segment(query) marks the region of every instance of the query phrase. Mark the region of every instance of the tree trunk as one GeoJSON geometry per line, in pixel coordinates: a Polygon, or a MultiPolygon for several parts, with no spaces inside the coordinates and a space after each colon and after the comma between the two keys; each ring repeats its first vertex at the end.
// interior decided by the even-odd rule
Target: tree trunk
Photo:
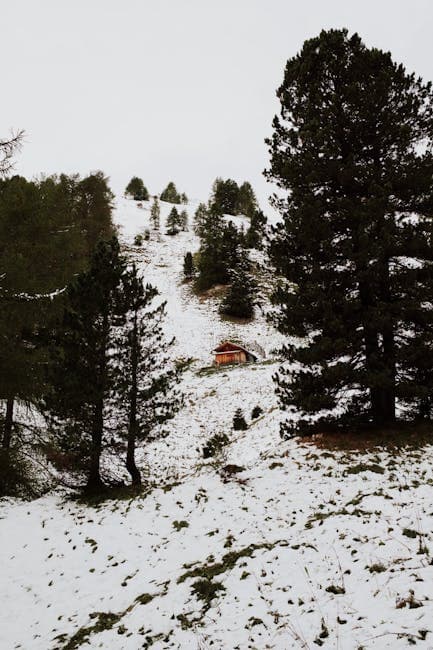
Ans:
{"type": "Polygon", "coordinates": [[[104,485],[100,475],[100,460],[102,448],[103,424],[103,401],[101,398],[96,405],[95,409],[92,433],[92,441],[90,453],[88,478],[86,488],[86,492],[91,493],[95,493],[99,492],[103,489],[104,485]]]}
{"type": "MultiPolygon", "coordinates": [[[[384,365],[386,369],[387,384],[384,388],[383,407],[386,424],[395,422],[396,416],[396,359],[395,346],[394,325],[390,313],[382,331],[384,365]]],[[[382,280],[383,300],[389,309],[391,304],[390,275],[390,261],[387,255],[383,262],[383,272],[381,275],[382,280]]]]}
{"type": "Polygon", "coordinates": [[[136,465],[135,458],[135,453],[137,433],[137,404],[138,382],[137,378],[138,370],[138,334],[137,330],[138,326],[138,317],[136,310],[134,316],[132,336],[131,347],[131,384],[129,394],[129,416],[127,444],[126,467],[131,476],[132,481],[132,485],[137,487],[141,486],[141,475],[139,470],[136,465]]]}
{"type": "Polygon", "coordinates": [[[2,445],[3,449],[8,451],[10,448],[12,436],[13,420],[14,399],[15,398],[11,397],[7,399],[6,406],[6,411],[4,423],[3,438],[2,445]]]}

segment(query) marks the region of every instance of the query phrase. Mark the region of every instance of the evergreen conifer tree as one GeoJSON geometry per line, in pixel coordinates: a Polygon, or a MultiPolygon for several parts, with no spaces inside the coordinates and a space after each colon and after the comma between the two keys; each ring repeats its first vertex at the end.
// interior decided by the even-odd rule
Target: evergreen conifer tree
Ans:
{"type": "Polygon", "coordinates": [[[228,292],[221,304],[220,309],[220,313],[239,318],[252,318],[254,314],[255,297],[257,290],[257,285],[251,270],[251,264],[244,249],[238,250],[238,259],[235,267],[230,270],[230,274],[231,284],[228,292]]]}
{"type": "Polygon", "coordinates": [[[52,389],[45,398],[45,408],[50,417],[58,447],[70,461],[71,469],[84,473],[87,479],[86,490],[90,492],[98,492],[104,487],[100,472],[100,460],[105,442],[105,425],[108,409],[108,399],[113,389],[113,376],[110,361],[113,345],[113,326],[118,308],[120,284],[125,267],[117,239],[113,237],[111,241],[98,244],[92,257],[89,270],[80,274],[68,287],[67,295],[68,301],[64,314],[62,329],[57,339],[57,346],[50,372],[52,389]]]}
{"type": "Polygon", "coordinates": [[[248,425],[247,424],[241,408],[239,407],[235,412],[233,420],[233,429],[236,430],[244,430],[248,429],[248,425]]]}
{"type": "Polygon", "coordinates": [[[365,47],[358,35],[349,36],[347,30],[329,30],[304,43],[302,52],[287,62],[283,83],[278,92],[282,115],[274,119],[274,132],[270,141],[271,165],[267,175],[286,195],[274,201],[284,220],[274,228],[270,252],[276,272],[283,278],[273,296],[276,326],[289,338],[282,352],[292,367],[282,367],[277,377],[277,391],[283,408],[293,407],[299,421],[288,421],[285,432],[308,428],[313,420],[322,424],[327,420],[359,424],[389,425],[395,421],[397,398],[409,405],[424,401],[423,372],[420,361],[433,327],[431,304],[432,271],[431,258],[431,211],[433,203],[433,95],[431,86],[392,61],[391,54],[365,47]]]}
{"type": "Polygon", "coordinates": [[[120,435],[126,442],[126,467],[135,486],[141,485],[141,473],[136,463],[136,448],[139,443],[148,443],[163,434],[162,425],[176,414],[183,402],[177,387],[180,371],[169,357],[168,352],[174,341],[165,338],[162,325],[165,314],[165,302],[156,306],[152,304],[158,293],[157,289],[149,284],[144,285],[142,278],[138,275],[135,264],[122,275],[122,313],[125,317],[116,340],[116,369],[114,375],[114,402],[117,408],[116,416],[120,426],[120,435]]]}
{"type": "Polygon", "coordinates": [[[181,196],[178,192],[176,186],[173,182],[169,182],[167,186],[163,191],[160,196],[160,200],[163,201],[176,204],[181,204],[181,196]]]}
{"type": "Polygon", "coordinates": [[[205,290],[217,284],[226,284],[230,282],[230,272],[237,265],[239,254],[240,234],[233,222],[226,222],[224,218],[214,205],[210,206],[202,226],[201,244],[199,252],[197,268],[198,272],[197,285],[200,290],[205,290]]]}
{"type": "Polygon", "coordinates": [[[157,197],[155,197],[151,207],[150,215],[151,223],[152,221],[152,226],[154,230],[159,231],[160,229],[160,207],[159,202],[157,197]]]}
{"type": "Polygon", "coordinates": [[[218,177],[214,182],[212,189],[211,202],[215,210],[222,214],[236,215],[238,213],[239,189],[237,182],[231,179],[224,180],[218,177]]]}
{"type": "Polygon", "coordinates": [[[251,185],[247,180],[241,185],[239,187],[237,200],[236,213],[241,214],[251,218],[256,210],[258,209],[257,202],[253,189],[251,185]]]}
{"type": "Polygon", "coordinates": [[[149,200],[149,193],[143,182],[141,178],[134,176],[129,182],[125,190],[125,194],[132,197],[136,201],[145,201],[149,200]]]}
{"type": "Polygon", "coordinates": [[[263,248],[266,225],[266,218],[263,212],[257,209],[252,212],[250,219],[250,224],[245,237],[245,243],[248,248],[254,248],[260,250],[263,248]]]}
{"type": "Polygon", "coordinates": [[[208,209],[205,203],[200,203],[195,212],[194,217],[194,231],[197,236],[202,237],[204,236],[204,230],[203,230],[206,220],[208,213],[208,209]]]}
{"type": "Polygon", "coordinates": [[[48,353],[48,339],[62,313],[65,287],[75,275],[88,265],[90,248],[100,234],[109,235],[113,232],[111,217],[111,203],[112,195],[102,174],[98,172],[84,179],[64,175],[48,177],[35,181],[29,181],[17,175],[0,182],[0,400],[5,400],[4,430],[0,435],[0,442],[5,450],[14,446],[13,431],[13,417],[16,401],[35,405],[45,390],[45,371],[48,353]]]}
{"type": "Polygon", "coordinates": [[[182,210],[179,216],[179,224],[181,228],[182,231],[187,231],[188,229],[188,214],[186,210],[182,210]]]}
{"type": "Polygon", "coordinates": [[[195,272],[195,267],[193,259],[191,252],[187,252],[184,257],[183,269],[184,275],[185,277],[189,279],[193,277],[195,272]]]}
{"type": "Polygon", "coordinates": [[[180,216],[176,207],[173,207],[170,212],[167,218],[166,227],[166,234],[170,235],[174,235],[178,234],[181,228],[180,216]]]}

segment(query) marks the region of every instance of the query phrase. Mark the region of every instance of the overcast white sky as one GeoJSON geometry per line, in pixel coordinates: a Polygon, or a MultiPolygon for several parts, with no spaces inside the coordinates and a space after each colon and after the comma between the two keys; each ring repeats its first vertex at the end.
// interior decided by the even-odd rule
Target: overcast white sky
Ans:
{"type": "Polygon", "coordinates": [[[0,0],[1,24],[2,100],[0,104],[0,137],[7,135],[10,128],[25,128],[28,138],[16,164],[16,171],[30,177],[41,172],[80,172],[101,169],[110,177],[114,190],[122,190],[132,174],[141,176],[152,193],[160,192],[169,180],[174,180],[179,189],[196,198],[207,198],[213,178],[220,176],[251,181],[263,204],[272,189],[261,176],[269,158],[263,140],[271,133],[271,120],[278,107],[274,93],[282,79],[285,61],[299,51],[304,40],[319,33],[322,28],[344,27],[359,33],[367,44],[392,51],[394,58],[426,79],[433,79],[433,0],[0,0]]]}

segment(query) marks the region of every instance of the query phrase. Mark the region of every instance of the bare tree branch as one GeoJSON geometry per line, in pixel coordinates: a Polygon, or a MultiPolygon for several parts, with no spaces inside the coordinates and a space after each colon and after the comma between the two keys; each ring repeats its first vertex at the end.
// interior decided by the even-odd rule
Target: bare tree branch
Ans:
{"type": "Polygon", "coordinates": [[[21,149],[22,144],[25,133],[22,129],[16,132],[11,132],[11,135],[8,139],[0,140],[0,177],[5,176],[12,170],[14,165],[13,158],[14,154],[21,149]]]}

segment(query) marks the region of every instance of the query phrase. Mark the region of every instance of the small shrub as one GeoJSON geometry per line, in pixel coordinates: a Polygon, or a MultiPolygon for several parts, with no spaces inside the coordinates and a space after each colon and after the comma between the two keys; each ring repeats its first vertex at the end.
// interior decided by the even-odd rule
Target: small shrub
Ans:
{"type": "Polygon", "coordinates": [[[172,526],[177,530],[175,531],[179,531],[183,528],[185,528],[189,527],[189,523],[188,522],[184,520],[180,521],[174,520],[172,526]]]}
{"type": "Polygon", "coordinates": [[[17,496],[27,498],[31,498],[37,496],[37,490],[33,483],[33,479],[30,464],[16,452],[12,450],[8,452],[4,450],[0,449],[0,497],[7,496],[17,496]]]}
{"type": "Polygon", "coordinates": [[[252,409],[251,418],[252,419],[257,419],[263,412],[262,408],[258,405],[257,405],[252,409]]]}
{"type": "Polygon", "coordinates": [[[332,594],[336,595],[340,595],[345,594],[345,589],[343,586],[335,585],[331,585],[327,587],[326,587],[325,591],[332,594]]]}
{"type": "Polygon", "coordinates": [[[213,457],[219,453],[224,447],[224,446],[228,444],[229,440],[228,436],[225,434],[216,434],[211,437],[203,448],[203,458],[207,459],[213,457]]]}
{"type": "Polygon", "coordinates": [[[233,429],[236,430],[246,430],[248,427],[242,411],[239,407],[234,414],[233,423],[233,429]]]}
{"type": "Polygon", "coordinates": [[[143,237],[141,234],[137,234],[134,239],[134,245],[140,247],[142,246],[143,242],[143,237]]]}
{"type": "Polygon", "coordinates": [[[151,240],[150,239],[150,230],[148,229],[147,228],[144,232],[144,239],[147,241],[151,240]]]}
{"type": "Polygon", "coordinates": [[[375,563],[369,566],[368,569],[370,573],[381,573],[386,571],[386,567],[384,564],[377,562],[379,563],[375,563]]]}

